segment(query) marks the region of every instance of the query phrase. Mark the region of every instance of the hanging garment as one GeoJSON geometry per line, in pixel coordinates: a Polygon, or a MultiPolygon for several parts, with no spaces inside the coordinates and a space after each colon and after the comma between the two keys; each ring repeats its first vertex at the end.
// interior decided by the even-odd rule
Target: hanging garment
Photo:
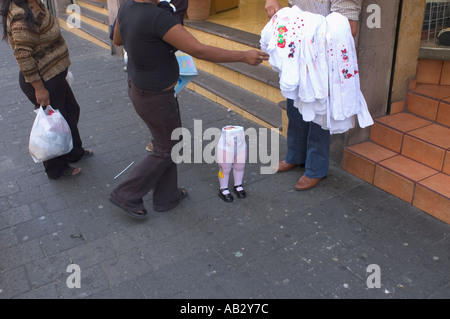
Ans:
{"type": "Polygon", "coordinates": [[[269,62],[273,68],[280,76],[280,90],[284,97],[294,100],[294,106],[298,108],[305,121],[312,121],[333,134],[343,133],[354,127],[356,115],[360,127],[365,127],[373,124],[366,102],[360,88],[360,83],[356,51],[348,19],[338,13],[332,13],[326,17],[301,10],[296,6],[284,8],[278,11],[266,25],[261,32],[261,49],[270,55],[269,62]]]}

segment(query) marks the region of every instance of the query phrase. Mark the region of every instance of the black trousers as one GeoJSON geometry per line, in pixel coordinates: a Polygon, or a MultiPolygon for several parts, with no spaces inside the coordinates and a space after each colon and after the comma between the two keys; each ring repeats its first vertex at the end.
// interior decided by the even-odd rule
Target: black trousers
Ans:
{"type": "MultiPolygon", "coordinates": [[[[69,153],[43,162],[46,172],[49,178],[58,178],[70,167],[69,163],[78,161],[84,155],[84,150],[78,128],[78,124],[80,113],[80,108],[69,85],[66,80],[68,69],[65,70],[51,79],[43,82],[45,87],[49,92],[51,106],[55,109],[58,109],[67,122],[71,130],[73,141],[73,150],[69,153]]],[[[25,81],[24,76],[20,72],[19,79],[20,87],[30,101],[34,104],[36,108],[40,107],[37,102],[35,96],[35,90],[31,84],[25,81]]]]}
{"type": "Polygon", "coordinates": [[[172,159],[171,155],[172,149],[181,139],[172,140],[171,135],[174,129],[181,127],[181,121],[178,102],[174,95],[174,90],[159,91],[155,92],[144,91],[134,86],[130,79],[128,82],[128,93],[131,101],[137,113],[142,119],[150,130],[153,140],[154,152],[145,157],[131,172],[125,181],[116,187],[113,191],[111,195],[123,208],[133,211],[145,209],[143,202],[143,197],[153,189],[153,207],[162,210],[170,209],[176,206],[180,200],[181,192],[178,188],[177,171],[177,165],[172,159]]]}

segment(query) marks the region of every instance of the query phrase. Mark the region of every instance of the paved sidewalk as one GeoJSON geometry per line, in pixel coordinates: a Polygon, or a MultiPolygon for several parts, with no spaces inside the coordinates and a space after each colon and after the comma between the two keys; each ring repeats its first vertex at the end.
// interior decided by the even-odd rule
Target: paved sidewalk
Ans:
{"type": "MultiPolygon", "coordinates": [[[[0,46],[0,298],[110,298],[227,299],[380,298],[450,298],[450,226],[345,172],[336,163],[332,163],[328,178],[311,191],[295,192],[293,187],[302,173],[301,169],[278,175],[262,175],[259,171],[261,163],[247,163],[244,184],[248,193],[247,199],[225,203],[218,198],[217,164],[179,164],[179,185],[188,189],[190,198],[168,213],[157,213],[151,210],[151,196],[145,197],[150,218],[144,222],[131,219],[108,201],[110,192],[134,166],[114,180],[118,174],[132,162],[137,163],[145,156],[149,133],[132,108],[126,92],[126,78],[121,59],[103,49],[63,31],[71,52],[74,92],[82,108],[79,128],[86,147],[94,150],[95,156],[81,162],[82,176],[57,180],[48,180],[41,164],[34,163],[28,153],[28,137],[34,117],[31,105],[20,90],[17,79],[18,69],[9,47],[3,41],[0,46]],[[70,264],[79,265],[81,272],[80,288],[69,288],[67,284],[77,284],[67,269],[70,264]],[[378,282],[375,271],[368,265],[377,265],[381,273],[378,282]],[[367,287],[379,283],[381,288],[367,287]]],[[[202,120],[203,129],[231,124],[257,128],[255,124],[186,89],[179,97],[183,123],[193,133],[194,120],[202,120]]],[[[285,139],[280,137],[280,157],[285,153],[285,139]]]]}

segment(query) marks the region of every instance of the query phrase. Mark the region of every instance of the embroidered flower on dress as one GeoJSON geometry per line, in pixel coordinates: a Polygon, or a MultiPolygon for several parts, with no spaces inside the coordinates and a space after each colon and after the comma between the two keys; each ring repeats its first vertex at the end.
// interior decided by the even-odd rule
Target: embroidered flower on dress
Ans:
{"type": "Polygon", "coordinates": [[[280,26],[278,29],[278,41],[277,46],[281,48],[284,48],[286,44],[286,42],[283,36],[288,30],[287,29],[285,26],[280,26]]]}

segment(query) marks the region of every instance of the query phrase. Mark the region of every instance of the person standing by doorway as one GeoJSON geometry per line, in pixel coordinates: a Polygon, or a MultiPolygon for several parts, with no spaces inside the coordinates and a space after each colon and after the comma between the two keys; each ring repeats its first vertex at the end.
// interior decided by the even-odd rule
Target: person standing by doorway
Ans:
{"type": "MultiPolygon", "coordinates": [[[[307,190],[317,186],[319,182],[327,176],[329,167],[330,145],[330,132],[321,128],[319,124],[304,121],[302,116],[294,105],[294,101],[287,98],[287,115],[289,121],[287,135],[287,151],[285,159],[278,164],[274,169],[278,173],[289,171],[298,166],[305,166],[305,171],[294,187],[297,191],[307,190]]],[[[357,34],[361,9],[362,5],[362,0],[289,0],[290,5],[297,5],[301,10],[326,16],[334,12],[340,13],[348,19],[353,37],[357,34]]],[[[282,8],[278,0],[266,0],[265,9],[269,20],[279,10],[282,8]]]]}

